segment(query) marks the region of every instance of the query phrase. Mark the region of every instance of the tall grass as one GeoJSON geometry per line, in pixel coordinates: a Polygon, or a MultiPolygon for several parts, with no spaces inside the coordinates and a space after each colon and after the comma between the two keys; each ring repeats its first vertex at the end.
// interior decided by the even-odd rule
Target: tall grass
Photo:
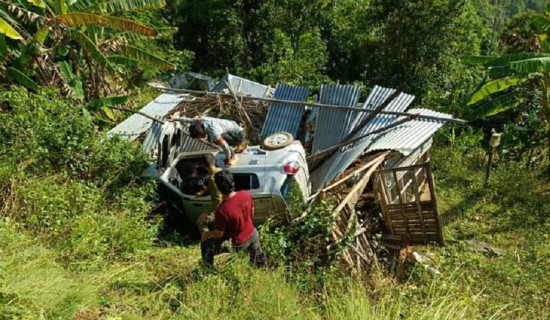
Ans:
{"type": "Polygon", "coordinates": [[[288,271],[283,268],[273,270],[252,268],[244,256],[221,255],[214,270],[205,270],[199,267],[200,254],[197,246],[161,248],[142,251],[125,261],[114,261],[97,269],[80,272],[70,271],[54,262],[56,251],[36,245],[29,237],[18,235],[14,228],[4,222],[0,226],[2,261],[0,293],[0,311],[5,319],[17,317],[25,319],[35,319],[41,316],[46,319],[67,319],[73,316],[77,319],[115,318],[124,319],[381,319],[499,319],[499,309],[484,313],[476,303],[477,295],[460,288],[459,277],[452,274],[450,278],[434,277],[427,287],[415,287],[413,282],[402,283],[386,278],[367,281],[355,278],[333,276],[326,279],[322,291],[313,292],[289,280],[288,271]]]}
{"type": "Polygon", "coordinates": [[[37,244],[35,240],[16,231],[12,223],[8,222],[4,219],[0,224],[0,319],[36,319],[40,317],[48,319],[67,319],[80,309],[96,303],[98,295],[97,288],[91,283],[68,271],[55,261],[58,253],[37,244]]]}
{"type": "Polygon", "coordinates": [[[376,274],[354,279],[340,273],[337,265],[327,268],[334,255],[314,250],[323,244],[323,229],[326,206],[310,214],[299,230],[274,229],[270,235],[262,234],[265,246],[279,263],[272,269],[253,269],[241,255],[224,255],[217,257],[215,270],[204,270],[199,266],[200,250],[197,244],[155,243],[155,222],[146,215],[151,206],[146,199],[154,194],[153,185],[140,181],[139,174],[147,161],[142,152],[131,144],[97,135],[88,119],[69,102],[56,100],[51,92],[32,96],[20,91],[0,93],[8,98],[15,109],[11,114],[0,113],[0,201],[0,319],[264,319],[546,319],[550,314],[549,268],[546,262],[550,256],[549,233],[548,179],[538,171],[524,173],[520,164],[497,166],[489,188],[483,187],[483,162],[476,151],[466,155],[444,149],[433,153],[438,193],[446,225],[445,232],[450,244],[444,248],[416,248],[423,254],[429,254],[442,275],[434,275],[419,266],[407,268],[400,274],[376,274]],[[503,250],[499,256],[469,251],[467,240],[482,240],[503,250]]]}

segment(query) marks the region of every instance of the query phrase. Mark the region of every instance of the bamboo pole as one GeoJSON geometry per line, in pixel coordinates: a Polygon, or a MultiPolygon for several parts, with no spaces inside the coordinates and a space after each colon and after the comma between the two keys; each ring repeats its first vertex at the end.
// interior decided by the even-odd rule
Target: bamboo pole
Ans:
{"type": "MultiPolygon", "coordinates": [[[[270,98],[256,97],[242,96],[241,99],[250,100],[262,101],[270,103],[278,103],[292,106],[301,107],[305,105],[331,109],[346,110],[351,110],[370,113],[375,111],[375,109],[369,109],[357,107],[351,107],[327,104],[315,103],[309,103],[301,101],[296,101],[276,99],[270,98]]],[[[153,84],[148,84],[152,87],[161,90],[193,94],[232,97],[232,95],[227,93],[212,92],[195,90],[170,88],[153,84]]],[[[450,122],[462,124],[466,124],[468,122],[461,119],[451,118],[447,118],[425,115],[419,115],[418,118],[424,120],[432,120],[450,122]]],[[[410,116],[410,113],[405,112],[389,111],[382,110],[380,114],[403,116],[410,116]]]]}
{"type": "Polygon", "coordinates": [[[166,122],[155,118],[140,111],[133,110],[128,108],[117,107],[113,106],[107,106],[107,108],[113,109],[130,112],[133,113],[138,114],[149,119],[157,122],[163,124],[166,122]]]}

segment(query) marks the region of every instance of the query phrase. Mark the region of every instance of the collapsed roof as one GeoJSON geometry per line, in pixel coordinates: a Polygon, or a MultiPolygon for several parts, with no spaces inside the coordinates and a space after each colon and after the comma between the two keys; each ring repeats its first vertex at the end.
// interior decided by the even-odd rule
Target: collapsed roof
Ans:
{"type": "MultiPolygon", "coordinates": [[[[431,138],[436,131],[447,122],[453,120],[452,116],[426,109],[413,109],[406,111],[414,99],[412,95],[398,92],[394,89],[375,86],[370,92],[364,103],[360,104],[361,88],[357,86],[345,85],[322,85],[318,102],[308,103],[309,90],[304,87],[280,84],[275,89],[246,79],[226,74],[213,89],[214,93],[203,98],[193,98],[187,95],[165,92],[145,106],[140,112],[161,119],[177,109],[185,111],[185,105],[189,108],[196,106],[195,114],[202,114],[204,106],[217,107],[219,116],[225,111],[228,117],[234,117],[233,109],[238,107],[244,109],[246,113],[254,113],[252,127],[261,127],[261,133],[255,133],[264,138],[271,133],[286,131],[298,139],[299,129],[307,125],[306,135],[310,136],[309,141],[304,141],[306,146],[311,145],[311,154],[318,154],[334,148],[316,168],[310,168],[312,186],[314,190],[324,187],[346,169],[361,155],[383,150],[394,150],[406,157],[431,138]],[[231,99],[233,94],[241,97],[240,102],[231,99]],[[354,141],[336,148],[343,141],[354,141]],[[304,114],[307,110],[307,122],[304,126],[304,114]]],[[[151,127],[151,133],[144,141],[143,148],[150,153],[155,147],[161,134],[161,126],[157,124],[151,126],[152,120],[135,113],[108,133],[135,140],[151,127]]],[[[189,136],[181,151],[195,151],[204,150],[207,146],[193,141],[189,136]]]]}

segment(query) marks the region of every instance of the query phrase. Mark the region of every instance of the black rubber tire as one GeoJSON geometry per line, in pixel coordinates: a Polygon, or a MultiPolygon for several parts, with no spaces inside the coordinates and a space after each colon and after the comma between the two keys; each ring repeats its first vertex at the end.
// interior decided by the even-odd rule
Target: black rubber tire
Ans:
{"type": "Polygon", "coordinates": [[[293,135],[287,132],[277,132],[266,137],[262,142],[262,148],[266,150],[275,150],[283,148],[293,143],[294,141],[293,135]],[[283,141],[275,141],[276,136],[284,136],[285,140],[283,141]]]}

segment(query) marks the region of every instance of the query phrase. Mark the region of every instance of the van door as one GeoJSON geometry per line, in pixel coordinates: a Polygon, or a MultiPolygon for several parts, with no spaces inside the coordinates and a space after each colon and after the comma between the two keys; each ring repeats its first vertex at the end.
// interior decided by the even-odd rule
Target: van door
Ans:
{"type": "Polygon", "coordinates": [[[253,196],[254,204],[254,211],[255,213],[253,219],[254,225],[258,225],[264,222],[273,214],[272,197],[270,196],[253,196]]]}
{"type": "Polygon", "coordinates": [[[167,122],[162,126],[162,131],[158,139],[157,168],[161,171],[169,167],[172,162],[177,158],[179,146],[182,144],[183,134],[183,129],[180,123],[174,122],[167,122]]]}
{"type": "Polygon", "coordinates": [[[211,206],[211,199],[210,195],[206,196],[197,197],[189,195],[184,195],[183,200],[183,206],[186,214],[188,218],[192,223],[196,222],[200,214],[209,210],[211,206]]]}

